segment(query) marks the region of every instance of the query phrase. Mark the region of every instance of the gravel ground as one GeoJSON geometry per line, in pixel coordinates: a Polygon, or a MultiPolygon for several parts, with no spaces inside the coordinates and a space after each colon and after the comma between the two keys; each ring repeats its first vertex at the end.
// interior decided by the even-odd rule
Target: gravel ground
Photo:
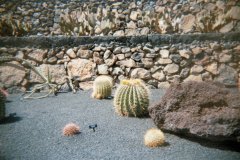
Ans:
{"type": "MultiPolygon", "coordinates": [[[[195,141],[189,140],[170,134],[165,133],[167,145],[159,148],[151,149],[144,146],[143,137],[147,129],[154,127],[153,121],[149,118],[140,119],[134,118],[120,117],[114,113],[113,104],[113,100],[97,100],[90,98],[91,91],[81,91],[76,94],[68,93],[60,94],[57,96],[34,100],[20,100],[21,95],[11,95],[8,100],[12,101],[6,104],[7,114],[14,113],[18,114],[7,123],[0,124],[0,160],[11,160],[15,159],[20,160],[61,160],[110,159],[128,159],[132,160],[136,159],[181,160],[240,160],[240,152],[228,149],[224,147],[220,149],[207,146],[195,141]],[[73,122],[79,124],[81,128],[81,133],[72,137],[66,137],[62,135],[62,129],[68,122],[73,122]],[[97,123],[96,133],[89,129],[88,126],[97,123]]],[[[164,94],[164,90],[151,90],[151,102],[155,101],[164,94]]]]}

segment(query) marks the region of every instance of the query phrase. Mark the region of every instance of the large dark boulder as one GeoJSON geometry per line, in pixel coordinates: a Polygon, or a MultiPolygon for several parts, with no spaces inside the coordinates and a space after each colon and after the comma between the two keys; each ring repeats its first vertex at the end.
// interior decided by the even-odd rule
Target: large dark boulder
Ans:
{"type": "Polygon", "coordinates": [[[233,92],[228,89],[224,88],[224,86],[217,83],[203,82],[189,82],[185,83],[179,84],[174,84],[166,91],[165,95],[161,98],[159,102],[149,107],[149,112],[151,117],[156,125],[162,130],[184,135],[194,137],[198,137],[215,141],[229,141],[240,142],[240,96],[239,92],[233,92]]]}

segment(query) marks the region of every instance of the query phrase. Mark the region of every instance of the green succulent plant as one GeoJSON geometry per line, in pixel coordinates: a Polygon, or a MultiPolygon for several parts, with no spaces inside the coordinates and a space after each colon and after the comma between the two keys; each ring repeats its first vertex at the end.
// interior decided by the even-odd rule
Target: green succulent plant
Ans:
{"type": "Polygon", "coordinates": [[[132,79],[128,80],[122,80],[119,87],[117,89],[114,98],[114,102],[115,112],[121,116],[138,117],[143,117],[148,115],[149,97],[149,91],[148,89],[142,80],[138,79],[132,79]]]}
{"type": "Polygon", "coordinates": [[[92,97],[97,99],[101,99],[110,97],[112,93],[113,81],[111,77],[104,75],[97,77],[94,82],[93,85],[93,90],[92,97]]]}

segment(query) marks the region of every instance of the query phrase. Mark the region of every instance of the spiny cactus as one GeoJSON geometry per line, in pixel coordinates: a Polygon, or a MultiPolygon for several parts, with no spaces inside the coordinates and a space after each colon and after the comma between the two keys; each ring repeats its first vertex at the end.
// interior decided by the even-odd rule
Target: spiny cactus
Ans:
{"type": "Polygon", "coordinates": [[[155,128],[152,128],[148,130],[144,136],[144,144],[148,147],[157,147],[163,145],[165,142],[165,137],[163,132],[159,129],[155,128]]]}
{"type": "Polygon", "coordinates": [[[94,82],[93,86],[93,90],[92,97],[97,99],[101,99],[106,98],[111,96],[112,92],[113,82],[112,78],[108,76],[103,75],[98,77],[97,77],[94,82]]]}
{"type": "Polygon", "coordinates": [[[114,98],[114,104],[116,113],[117,113],[122,116],[137,117],[141,117],[146,116],[148,115],[149,97],[149,91],[143,81],[139,79],[131,79],[129,80],[122,80],[119,87],[117,89],[114,98]]]}
{"type": "Polygon", "coordinates": [[[5,106],[6,96],[0,87],[0,120],[4,119],[5,115],[5,106]]]}

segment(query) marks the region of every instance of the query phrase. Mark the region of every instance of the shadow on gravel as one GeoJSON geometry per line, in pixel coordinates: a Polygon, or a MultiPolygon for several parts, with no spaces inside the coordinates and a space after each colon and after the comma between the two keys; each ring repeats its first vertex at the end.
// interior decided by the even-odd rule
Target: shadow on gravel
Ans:
{"type": "Polygon", "coordinates": [[[180,137],[188,140],[194,142],[198,143],[203,146],[206,147],[211,148],[215,148],[217,149],[231,151],[240,152],[240,143],[230,141],[216,142],[203,139],[194,137],[186,137],[182,135],[177,135],[180,137]]]}
{"type": "Polygon", "coordinates": [[[16,122],[22,120],[22,118],[21,117],[17,117],[16,114],[17,113],[10,113],[12,114],[8,114],[10,115],[4,118],[4,119],[0,121],[0,125],[3,124],[7,124],[16,122]]]}

